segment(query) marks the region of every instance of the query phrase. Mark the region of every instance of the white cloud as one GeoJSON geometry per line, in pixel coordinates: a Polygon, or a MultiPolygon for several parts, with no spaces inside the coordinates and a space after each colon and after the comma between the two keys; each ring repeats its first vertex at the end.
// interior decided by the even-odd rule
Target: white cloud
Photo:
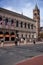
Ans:
{"type": "Polygon", "coordinates": [[[19,13],[21,13],[21,12],[17,10],[12,7],[2,7],[4,8],[11,11],[19,13]]]}
{"type": "Polygon", "coordinates": [[[43,28],[43,19],[41,18],[40,22],[40,26],[42,26],[43,28]]]}
{"type": "Polygon", "coordinates": [[[40,26],[43,26],[43,8],[40,8],[40,26]]]}
{"type": "MultiPolygon", "coordinates": [[[[3,7],[5,8],[12,11],[16,12],[21,14],[23,11],[23,15],[27,16],[31,18],[33,18],[33,13],[34,5],[31,3],[25,3],[25,6],[19,9],[18,8],[10,7],[3,7]]],[[[41,16],[40,21],[40,26],[43,26],[43,9],[42,8],[38,8],[40,9],[40,18],[41,16]]]]}
{"type": "Polygon", "coordinates": [[[11,7],[4,7],[4,8],[12,11],[14,9],[11,7]]]}
{"type": "Polygon", "coordinates": [[[27,3],[24,5],[26,6],[20,9],[14,9],[13,7],[9,7],[9,6],[3,8],[10,10],[21,14],[23,12],[24,15],[29,17],[32,18],[33,12],[33,8],[31,3],[27,3]]]}
{"type": "Polygon", "coordinates": [[[25,15],[31,18],[33,18],[33,8],[31,3],[27,3],[23,9],[22,7],[22,10],[24,14],[25,15]]]}

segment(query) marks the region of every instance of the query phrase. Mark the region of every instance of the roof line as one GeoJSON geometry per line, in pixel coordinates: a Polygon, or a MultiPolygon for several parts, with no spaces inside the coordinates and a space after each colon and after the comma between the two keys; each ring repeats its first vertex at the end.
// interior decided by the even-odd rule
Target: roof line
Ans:
{"type": "Polygon", "coordinates": [[[5,12],[5,11],[10,14],[13,15],[18,16],[22,18],[34,21],[34,20],[24,15],[17,13],[13,11],[8,10],[4,8],[1,8],[0,6],[0,11],[3,12],[1,11],[5,12]]]}

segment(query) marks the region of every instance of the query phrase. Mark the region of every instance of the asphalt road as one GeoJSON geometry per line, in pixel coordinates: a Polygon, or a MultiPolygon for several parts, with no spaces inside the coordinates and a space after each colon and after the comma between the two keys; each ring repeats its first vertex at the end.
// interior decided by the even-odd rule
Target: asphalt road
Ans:
{"type": "Polygon", "coordinates": [[[30,44],[32,45],[22,46],[18,46],[8,47],[0,48],[0,65],[14,65],[18,62],[25,59],[33,57],[39,55],[43,54],[43,44],[38,44],[34,45],[30,44]]]}

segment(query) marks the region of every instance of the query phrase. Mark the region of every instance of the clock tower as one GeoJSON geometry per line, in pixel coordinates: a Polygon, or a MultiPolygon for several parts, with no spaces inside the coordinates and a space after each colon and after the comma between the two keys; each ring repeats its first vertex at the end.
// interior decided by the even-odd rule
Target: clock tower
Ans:
{"type": "Polygon", "coordinates": [[[36,24],[36,34],[37,40],[39,38],[40,26],[40,11],[36,3],[34,10],[33,8],[33,18],[36,22],[35,26],[36,24]]]}

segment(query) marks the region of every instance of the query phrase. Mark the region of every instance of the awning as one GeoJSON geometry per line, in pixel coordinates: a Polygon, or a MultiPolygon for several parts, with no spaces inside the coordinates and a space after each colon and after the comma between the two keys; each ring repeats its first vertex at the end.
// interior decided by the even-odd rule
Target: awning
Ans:
{"type": "Polygon", "coordinates": [[[5,35],[5,37],[10,37],[10,35],[5,35]]]}
{"type": "Polygon", "coordinates": [[[0,37],[4,37],[4,35],[2,34],[0,34],[0,37]]]}

